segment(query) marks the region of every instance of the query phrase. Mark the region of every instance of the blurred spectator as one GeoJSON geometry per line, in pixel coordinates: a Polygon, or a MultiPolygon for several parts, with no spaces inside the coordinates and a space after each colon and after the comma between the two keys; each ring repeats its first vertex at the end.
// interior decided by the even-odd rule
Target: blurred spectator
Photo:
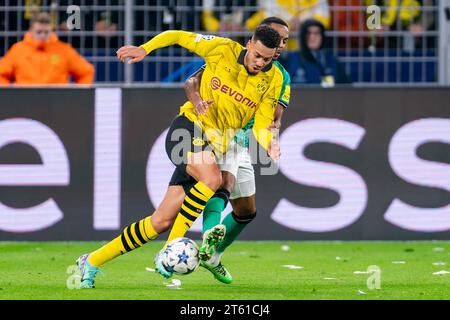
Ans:
{"type": "MultiPolygon", "coordinates": [[[[328,0],[331,7],[331,30],[344,33],[349,32],[366,32],[366,19],[365,14],[366,8],[362,0],[328,0]]],[[[340,48],[344,48],[348,47],[353,48],[358,48],[365,47],[368,41],[367,37],[361,35],[355,36],[344,35],[344,36],[337,36],[337,46],[340,48]]]]}
{"type": "MultiPolygon", "coordinates": [[[[260,9],[246,21],[246,27],[250,30],[254,30],[264,18],[271,16],[276,16],[288,22],[289,24],[289,29],[294,31],[299,29],[304,20],[313,18],[319,21],[328,29],[330,26],[330,10],[327,0],[258,0],[260,9]]],[[[297,39],[290,39],[287,44],[286,51],[298,51],[299,47],[297,39]]]]}
{"type": "Polygon", "coordinates": [[[119,39],[117,32],[123,26],[119,26],[119,17],[123,14],[123,10],[117,9],[110,9],[109,6],[113,7],[121,7],[123,1],[119,0],[84,0],[80,6],[81,17],[81,29],[69,30],[67,24],[68,15],[66,11],[68,7],[74,1],[68,0],[60,0],[60,17],[62,21],[58,27],[58,31],[65,32],[61,39],[70,43],[76,48],[84,47],[89,49],[92,48],[97,48],[106,50],[119,47],[124,42],[119,39]],[[94,34],[85,34],[84,31],[95,32],[94,34]],[[99,9],[93,6],[104,7],[99,9]]]}
{"type": "MultiPolygon", "coordinates": [[[[19,11],[11,10],[0,11],[0,30],[17,31],[21,32],[30,29],[30,22],[32,18],[42,12],[42,6],[50,6],[50,14],[52,26],[52,30],[56,30],[58,23],[58,3],[61,1],[55,0],[23,0],[21,1],[9,2],[9,6],[17,6],[17,10],[19,11]]],[[[2,3],[6,3],[3,0],[2,3]]]]}
{"type": "Polygon", "coordinates": [[[224,32],[229,31],[245,31],[244,24],[245,21],[253,12],[246,9],[256,6],[256,0],[203,0],[202,23],[204,30],[211,32],[222,31],[224,32]]]}
{"type": "Polygon", "coordinates": [[[12,11],[9,20],[10,23],[16,24],[15,28],[10,28],[10,30],[14,30],[23,31],[29,29],[31,21],[34,17],[42,12],[42,6],[50,6],[50,13],[52,28],[52,30],[55,30],[58,24],[58,11],[59,0],[23,0],[23,1],[18,1],[17,5],[21,5],[21,2],[24,8],[23,15],[19,20],[16,13],[12,11]]]}
{"type": "Polygon", "coordinates": [[[396,29],[397,25],[405,25],[409,26],[420,14],[420,2],[417,0],[366,0],[366,6],[375,5],[380,6],[382,10],[382,14],[381,23],[383,29],[388,30],[396,29]]]}
{"type": "Polygon", "coordinates": [[[324,87],[332,87],[336,84],[350,83],[351,82],[346,74],[343,66],[333,54],[331,50],[324,49],[324,45],[326,41],[325,34],[325,28],[321,22],[313,19],[311,19],[304,22],[300,30],[299,39],[302,48],[300,52],[300,58],[297,65],[294,69],[297,70],[293,77],[293,82],[312,84],[320,84],[324,87]]]}
{"type": "Polygon", "coordinates": [[[198,31],[202,30],[202,26],[200,14],[201,14],[197,7],[201,5],[201,0],[173,0],[169,1],[153,0],[135,0],[134,3],[137,6],[145,6],[145,9],[134,10],[134,17],[133,22],[135,31],[143,31],[142,34],[136,35],[135,34],[134,41],[138,43],[143,43],[148,41],[148,35],[144,32],[154,31],[177,30],[198,31]],[[155,6],[162,9],[155,10],[155,6]]]}
{"type": "Polygon", "coordinates": [[[33,18],[29,32],[26,33],[23,40],[13,45],[3,58],[0,61],[0,83],[5,84],[14,83],[22,85],[55,84],[68,84],[72,75],[77,84],[92,84],[94,76],[94,67],[81,56],[69,45],[59,40],[55,33],[52,32],[51,16],[46,13],[42,13],[33,18]]]}
{"type": "Polygon", "coordinates": [[[366,0],[366,5],[379,5],[382,9],[382,13],[381,26],[383,31],[406,31],[407,33],[403,36],[388,36],[389,48],[401,48],[409,52],[413,51],[415,47],[416,37],[421,35],[424,31],[429,30],[434,24],[435,19],[432,12],[427,11],[423,12],[423,6],[432,6],[435,2],[432,0],[366,0]]]}
{"type": "MultiPolygon", "coordinates": [[[[21,32],[29,29],[31,19],[35,16],[49,8],[51,20],[52,30],[60,33],[60,39],[71,44],[74,48],[117,48],[124,40],[120,41],[116,31],[120,30],[119,21],[119,16],[123,14],[123,10],[117,9],[110,9],[109,6],[116,7],[123,6],[123,0],[86,0],[75,2],[72,0],[23,0],[17,1],[18,5],[23,5],[23,10],[19,14],[11,9],[0,13],[0,24],[4,30],[21,32]],[[69,5],[79,5],[81,14],[80,19],[81,25],[80,29],[69,30],[67,23],[69,15],[66,11],[69,5]],[[85,31],[91,32],[96,31],[94,35],[85,35],[85,31]],[[92,6],[103,7],[100,11],[92,6]]],[[[10,37],[7,42],[14,42],[17,40],[10,37]]]]}
{"type": "MultiPolygon", "coordinates": [[[[426,48],[435,48],[436,42],[436,36],[421,37],[425,31],[433,31],[437,30],[436,22],[438,19],[436,16],[436,11],[430,10],[424,10],[428,7],[437,6],[436,0],[423,0],[419,1],[421,5],[420,13],[419,17],[414,20],[407,28],[413,38],[414,45],[410,45],[410,50],[413,46],[415,48],[422,47],[422,44],[426,48]]],[[[407,40],[405,44],[408,44],[407,40]]]]}

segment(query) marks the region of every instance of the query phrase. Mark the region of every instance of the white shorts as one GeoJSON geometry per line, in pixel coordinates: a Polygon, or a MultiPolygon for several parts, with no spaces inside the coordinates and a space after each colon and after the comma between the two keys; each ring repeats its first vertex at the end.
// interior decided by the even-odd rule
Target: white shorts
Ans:
{"type": "Polygon", "coordinates": [[[220,170],[229,172],[235,176],[236,180],[235,187],[229,198],[234,199],[252,196],[256,191],[254,171],[250,155],[247,148],[241,146],[233,141],[230,145],[224,158],[219,160],[219,166],[220,170]]]}

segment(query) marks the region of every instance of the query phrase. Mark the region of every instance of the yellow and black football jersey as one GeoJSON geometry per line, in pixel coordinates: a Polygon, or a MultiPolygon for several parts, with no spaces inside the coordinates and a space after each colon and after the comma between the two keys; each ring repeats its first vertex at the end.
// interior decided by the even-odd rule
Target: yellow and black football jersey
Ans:
{"type": "Polygon", "coordinates": [[[274,113],[283,84],[283,73],[272,64],[267,65],[262,71],[255,75],[249,74],[244,65],[246,50],[242,45],[230,39],[181,31],[167,31],[158,35],[142,46],[148,54],[155,49],[177,44],[197,54],[205,59],[206,64],[202,77],[200,88],[200,94],[203,100],[214,100],[213,104],[208,108],[205,115],[197,114],[192,103],[188,101],[180,108],[180,113],[201,127],[205,135],[215,152],[225,153],[236,132],[247,124],[255,116],[253,131],[258,142],[267,150],[272,135],[267,128],[273,121],[274,113]]]}

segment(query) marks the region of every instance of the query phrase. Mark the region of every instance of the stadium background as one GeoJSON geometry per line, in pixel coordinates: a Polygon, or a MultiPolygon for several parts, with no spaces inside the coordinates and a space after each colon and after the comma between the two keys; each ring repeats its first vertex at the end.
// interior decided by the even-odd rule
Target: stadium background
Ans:
{"type": "MultiPolygon", "coordinates": [[[[327,31],[332,49],[344,64],[354,84],[331,89],[294,84],[291,104],[284,117],[281,135],[282,158],[277,176],[257,176],[258,217],[240,238],[249,240],[280,239],[302,240],[334,239],[351,240],[450,239],[450,110],[449,105],[450,63],[449,2],[445,0],[420,9],[434,15],[434,25],[422,34],[422,42],[410,52],[404,47],[389,48],[387,38],[407,38],[407,31],[340,30],[336,24],[327,31]],[[375,36],[377,40],[374,51],[368,40],[375,36]]],[[[82,25],[80,30],[66,31],[58,30],[69,14],[65,11],[71,1],[38,1],[40,9],[53,12],[56,31],[61,38],[76,47],[96,68],[96,83],[90,88],[0,88],[0,240],[106,240],[114,236],[126,225],[153,211],[158,202],[170,176],[170,166],[161,142],[162,135],[184,99],[183,81],[203,62],[183,49],[173,47],[157,51],[142,63],[130,66],[119,63],[115,56],[116,49],[123,44],[139,44],[166,29],[184,29],[206,33],[201,23],[202,1],[79,1],[82,25]],[[91,22],[101,18],[117,27],[106,36],[96,31],[91,22]]],[[[3,27],[0,32],[0,55],[21,38],[27,27],[27,1],[3,1],[0,11],[3,27]]],[[[359,6],[330,6],[331,18],[339,12],[365,12],[366,7],[361,0],[359,6]]],[[[246,39],[250,34],[247,30],[209,33],[246,39]]],[[[249,0],[243,5],[244,16],[256,11],[257,4],[249,0]]],[[[283,58],[287,66],[296,59],[296,52],[290,52],[283,58]]],[[[223,3],[214,9],[222,13],[229,9],[223,3]]]]}

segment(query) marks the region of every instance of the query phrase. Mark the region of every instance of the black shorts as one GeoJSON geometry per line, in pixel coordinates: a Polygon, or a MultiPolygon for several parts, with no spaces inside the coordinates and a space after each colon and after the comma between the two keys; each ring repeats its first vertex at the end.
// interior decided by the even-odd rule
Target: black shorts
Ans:
{"type": "Polygon", "coordinates": [[[186,173],[186,168],[188,156],[190,152],[194,153],[212,149],[203,138],[202,130],[186,117],[183,115],[178,115],[172,122],[166,137],[165,144],[166,153],[171,161],[176,167],[171,179],[169,185],[181,185],[186,189],[188,189],[196,183],[196,180],[186,173]]]}
{"type": "Polygon", "coordinates": [[[176,186],[178,185],[182,186],[186,194],[197,182],[196,180],[181,169],[177,167],[174,171],[169,183],[169,186],[176,186]]]}

